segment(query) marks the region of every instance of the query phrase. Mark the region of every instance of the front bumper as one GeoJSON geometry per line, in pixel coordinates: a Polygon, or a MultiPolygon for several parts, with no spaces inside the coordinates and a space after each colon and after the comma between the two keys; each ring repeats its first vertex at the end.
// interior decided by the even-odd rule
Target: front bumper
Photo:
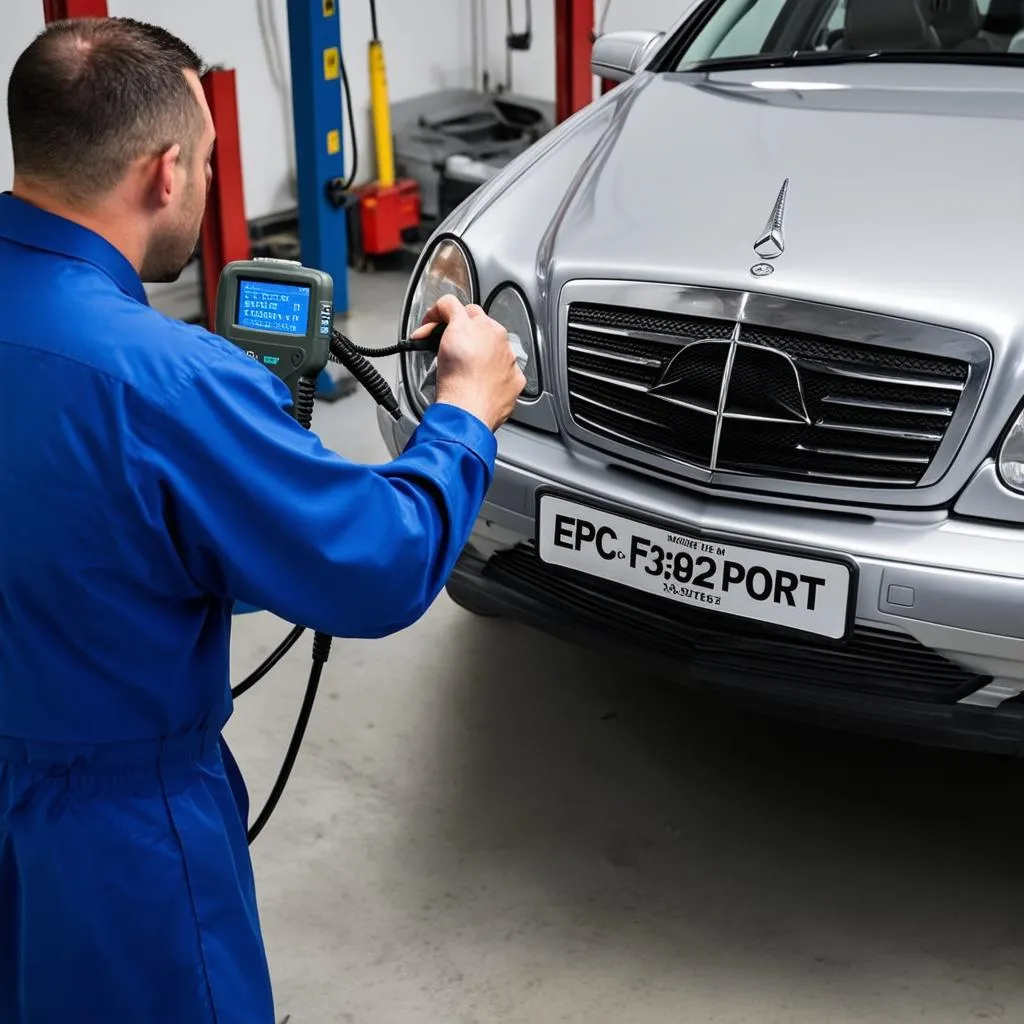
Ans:
{"type": "MultiPolygon", "coordinates": [[[[945,512],[835,511],[714,498],[567,451],[556,435],[510,425],[502,429],[495,477],[470,544],[448,587],[461,602],[523,620],[570,639],[609,643],[648,660],[667,673],[713,684],[720,692],[743,691],[744,703],[808,714],[878,733],[1016,753],[1024,742],[1024,533],[1013,528],[949,518],[945,512]],[[533,549],[537,492],[552,487],[567,497],[611,502],[644,517],[672,520],[682,528],[732,537],[738,544],[795,547],[812,557],[830,554],[852,558],[858,568],[854,634],[845,648],[821,647],[804,638],[781,640],[760,634],[757,625],[689,609],[546,566],[533,549]]],[[[407,414],[400,423],[381,417],[381,428],[392,454],[402,450],[416,422],[407,414]]]]}

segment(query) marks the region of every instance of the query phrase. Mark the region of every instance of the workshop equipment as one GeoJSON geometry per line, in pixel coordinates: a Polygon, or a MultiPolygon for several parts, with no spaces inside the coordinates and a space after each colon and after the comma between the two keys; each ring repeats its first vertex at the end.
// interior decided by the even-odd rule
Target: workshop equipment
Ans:
{"type": "Polygon", "coordinates": [[[463,88],[448,88],[395,103],[391,108],[396,168],[400,174],[416,180],[420,190],[422,218],[442,220],[451,207],[445,208],[445,181],[450,169],[458,183],[450,192],[464,199],[465,191],[461,186],[474,178],[480,185],[554,127],[554,103],[506,93],[496,95],[463,88]],[[477,164],[467,178],[468,165],[461,161],[448,165],[456,157],[470,160],[477,164]]]}
{"type": "Polygon", "coordinates": [[[363,260],[399,251],[405,247],[404,233],[419,226],[421,217],[419,186],[413,179],[396,179],[384,50],[379,34],[375,0],[370,0],[372,36],[369,46],[370,99],[377,161],[377,178],[373,183],[354,189],[358,214],[357,220],[359,253],[363,260]]]}

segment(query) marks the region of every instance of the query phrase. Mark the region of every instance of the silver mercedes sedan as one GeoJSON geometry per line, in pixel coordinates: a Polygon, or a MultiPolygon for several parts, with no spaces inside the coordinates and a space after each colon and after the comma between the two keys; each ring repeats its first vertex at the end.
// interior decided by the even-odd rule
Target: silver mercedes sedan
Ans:
{"type": "MultiPolygon", "coordinates": [[[[1024,744],[1024,27],[1019,0],[681,0],[681,18],[669,33],[614,33],[596,40],[594,72],[622,83],[553,131],[470,197],[434,234],[410,282],[402,328],[410,331],[441,293],[480,303],[509,329],[529,382],[513,418],[501,431],[496,475],[480,520],[449,585],[451,597],[474,612],[518,619],[580,643],[614,648],[682,682],[704,684],[754,707],[905,739],[1017,754],[1024,744]]],[[[379,419],[391,452],[400,451],[434,393],[430,357],[415,355],[401,365],[402,422],[379,419]]]]}

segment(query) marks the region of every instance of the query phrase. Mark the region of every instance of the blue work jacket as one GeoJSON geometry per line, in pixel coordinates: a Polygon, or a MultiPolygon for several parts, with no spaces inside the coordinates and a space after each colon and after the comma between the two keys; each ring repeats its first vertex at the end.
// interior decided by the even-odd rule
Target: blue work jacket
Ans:
{"type": "Polygon", "coordinates": [[[122,255],[97,234],[6,194],[0,197],[0,1019],[7,1024],[89,1021],[273,1021],[245,838],[246,798],[219,737],[232,708],[227,667],[233,602],[269,609],[286,620],[339,637],[380,637],[412,624],[437,596],[469,535],[492,475],[496,441],[483,423],[452,405],[430,407],[401,457],[378,467],[359,466],[332,452],[291,418],[288,391],[276,377],[219,336],[169,318],[150,307],[138,275],[122,255]],[[79,987],[75,1003],[61,1001],[61,984],[79,987]]]}

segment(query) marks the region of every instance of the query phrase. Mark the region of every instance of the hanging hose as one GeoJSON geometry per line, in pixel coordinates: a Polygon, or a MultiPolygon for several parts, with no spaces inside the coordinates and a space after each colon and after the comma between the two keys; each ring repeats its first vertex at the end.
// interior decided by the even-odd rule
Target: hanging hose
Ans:
{"type": "Polygon", "coordinates": [[[357,177],[359,157],[357,132],[352,100],[352,95],[348,77],[346,63],[342,54],[339,61],[343,85],[350,135],[352,158],[351,170],[341,183],[340,187],[342,192],[348,192],[357,177]]]}

